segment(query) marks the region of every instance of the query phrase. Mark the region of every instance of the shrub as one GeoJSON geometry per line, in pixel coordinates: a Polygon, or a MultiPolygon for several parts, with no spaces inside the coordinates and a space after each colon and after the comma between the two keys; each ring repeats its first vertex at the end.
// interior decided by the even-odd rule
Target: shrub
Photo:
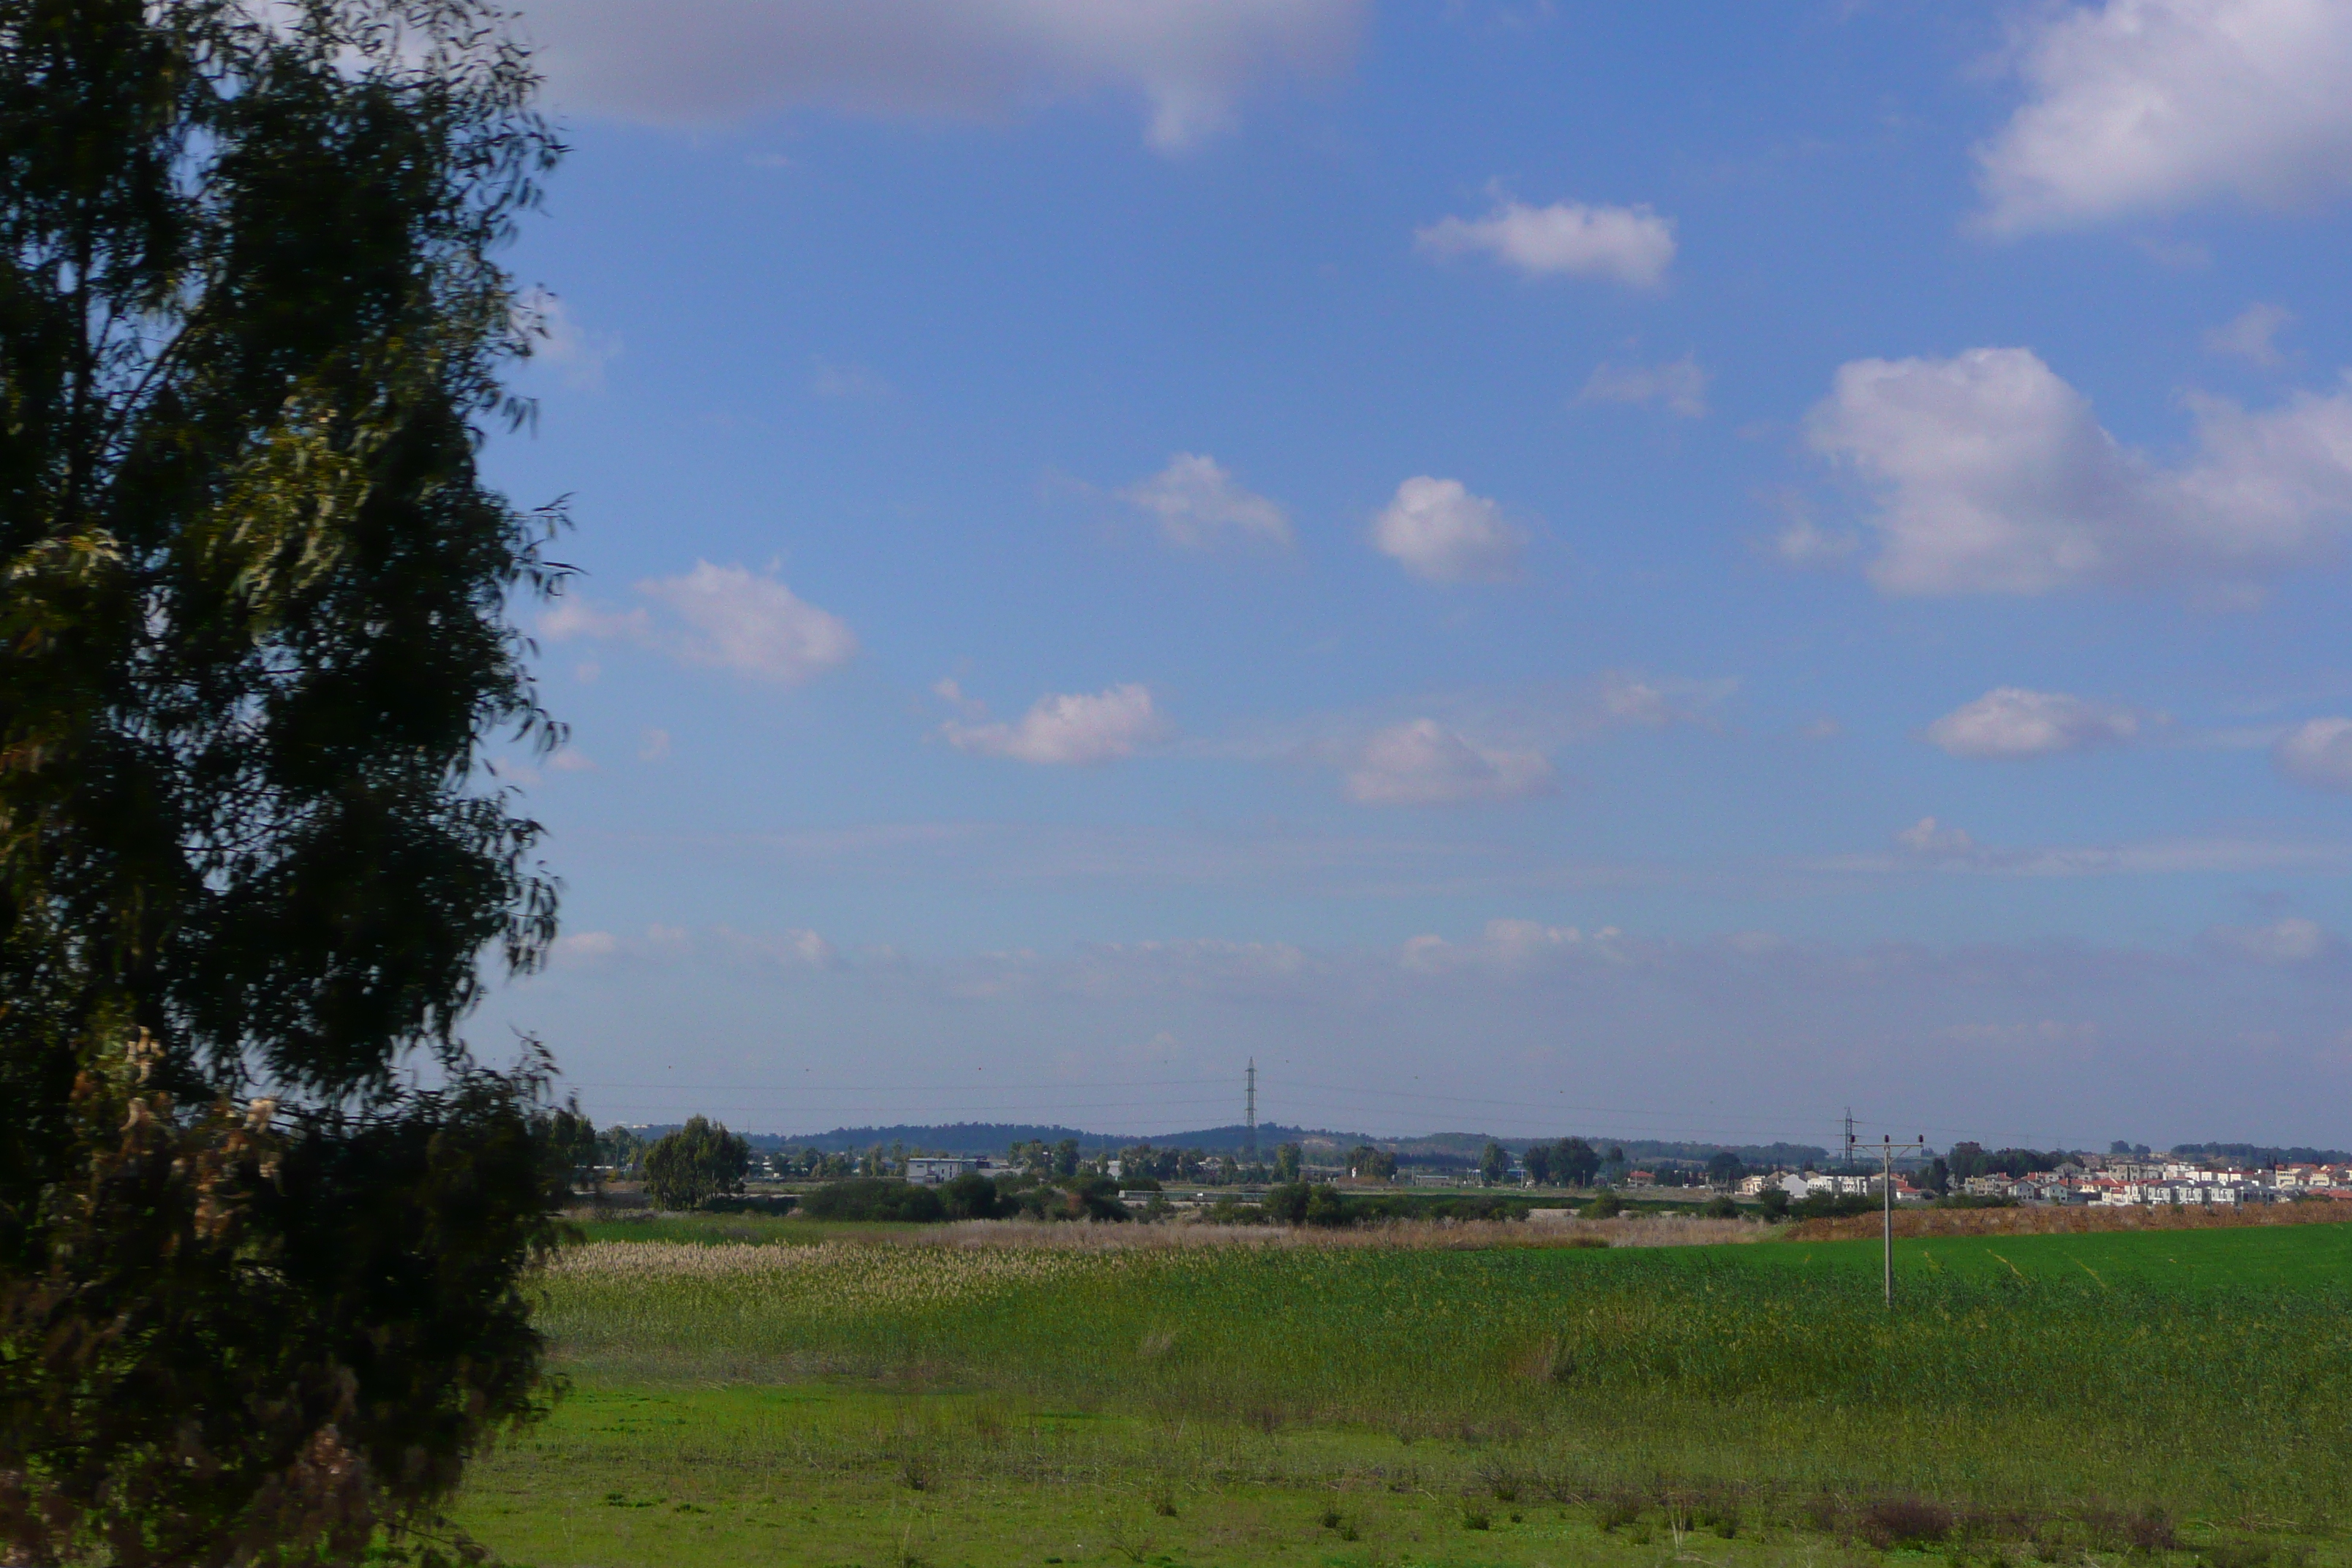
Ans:
{"type": "Polygon", "coordinates": [[[1739,1208],[1736,1202],[1727,1195],[1717,1195],[1703,1206],[1700,1212],[1703,1216],[1717,1219],[1727,1219],[1738,1217],[1739,1208]]]}
{"type": "Polygon", "coordinates": [[[1275,1184],[1267,1190],[1263,1204],[1265,1213],[1270,1218],[1282,1223],[1297,1224],[1306,1222],[1311,1190],[1306,1183],[1286,1182],[1275,1184]]]}
{"type": "Polygon", "coordinates": [[[1880,1550],[1939,1542],[1950,1536],[1954,1521],[1951,1510],[1943,1505],[1916,1497],[1900,1497],[1883,1500],[1864,1510],[1855,1524],[1863,1539],[1880,1550]]]}
{"type": "Polygon", "coordinates": [[[1623,1212],[1624,1205],[1622,1199],[1614,1191],[1604,1188],[1584,1206],[1581,1212],[1584,1217],[1598,1219],[1614,1218],[1623,1212]]]}
{"type": "Polygon", "coordinates": [[[1018,1193],[1016,1200],[1020,1211],[1038,1219],[1124,1221],[1132,1217],[1118,1197],[1118,1184],[1108,1177],[1096,1176],[1058,1180],[1052,1184],[1025,1187],[1018,1193]]]}
{"type": "Polygon", "coordinates": [[[828,1184],[803,1196],[800,1211],[811,1219],[920,1223],[943,1219],[945,1212],[940,1194],[932,1189],[894,1178],[857,1178],[828,1184]]]}
{"type": "Polygon", "coordinates": [[[954,1178],[940,1189],[939,1195],[945,1217],[951,1219],[993,1219],[1018,1212],[1019,1205],[1003,1195],[995,1181],[976,1172],[970,1172],[954,1178]]]}
{"type": "Polygon", "coordinates": [[[701,1212],[730,1215],[782,1215],[793,1212],[800,1201],[793,1194],[752,1194],[749,1195],[716,1195],[705,1198],[698,1206],[701,1212]]]}

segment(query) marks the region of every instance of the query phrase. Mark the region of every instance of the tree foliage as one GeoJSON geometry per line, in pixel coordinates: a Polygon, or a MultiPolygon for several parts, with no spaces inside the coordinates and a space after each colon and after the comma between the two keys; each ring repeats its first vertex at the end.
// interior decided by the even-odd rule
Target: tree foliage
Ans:
{"type": "Polygon", "coordinates": [[[658,1206],[668,1209],[689,1210],[699,1206],[705,1199],[740,1193],[750,1164],[750,1147],[747,1140],[698,1114],[678,1130],[656,1141],[645,1153],[642,1163],[647,1193],[658,1206]]]}
{"type": "Polygon", "coordinates": [[[383,1527],[422,1542],[468,1455],[498,1426],[540,1408],[541,1352],[520,1279],[553,1241],[543,1054],[502,1075],[478,1067],[457,1031],[480,994],[483,951],[530,970],[554,932],[555,887],[533,859],[539,830],[483,770],[493,740],[552,746],[507,605],[561,579],[542,552],[556,519],[519,510],[481,481],[476,454],[492,427],[522,416],[499,378],[530,337],[507,276],[491,259],[560,149],[531,111],[529,63],[476,0],[0,0],[0,1559],[143,1564],[348,1560],[383,1527]]]}
{"type": "Polygon", "coordinates": [[[1507,1175],[1511,1162],[1509,1152],[1498,1142],[1490,1139],[1483,1145],[1478,1163],[1478,1173],[1483,1184],[1489,1185],[1500,1184],[1507,1175]]]}

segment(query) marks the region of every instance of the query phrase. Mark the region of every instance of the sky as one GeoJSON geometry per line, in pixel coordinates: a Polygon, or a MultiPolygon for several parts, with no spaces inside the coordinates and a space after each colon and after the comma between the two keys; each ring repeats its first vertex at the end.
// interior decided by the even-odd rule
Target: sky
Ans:
{"type": "Polygon", "coordinates": [[[1850,1106],[1868,1133],[2051,1147],[2220,1139],[2352,1146],[2352,663],[2342,612],[2352,500],[2352,326],[2341,281],[2352,222],[2352,5],[2341,0],[1801,0],[1784,6],[1368,0],[541,0],[523,14],[571,153],[509,260],[547,330],[520,381],[540,417],[485,458],[518,503],[569,498],[575,582],[556,604],[519,605],[566,749],[505,759],[565,887],[564,931],[544,973],[496,986],[473,1036],[539,1035],[598,1121],[713,1116],[750,1131],[953,1120],[1052,1121],[1139,1135],[1237,1121],[1252,1059],[1261,1119],[1347,1130],[1827,1142],[1850,1106]]]}

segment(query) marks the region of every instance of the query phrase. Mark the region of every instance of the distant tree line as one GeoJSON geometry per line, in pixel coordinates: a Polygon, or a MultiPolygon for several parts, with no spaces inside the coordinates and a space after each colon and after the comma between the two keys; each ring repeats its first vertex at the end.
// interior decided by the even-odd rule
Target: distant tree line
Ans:
{"type": "MultiPolygon", "coordinates": [[[[2352,1163],[2352,1152],[2300,1146],[2266,1146],[2245,1143],[2205,1142],[2174,1144],[2171,1153],[2194,1159],[2224,1160],[2246,1167],[2267,1167],[2288,1164],[2334,1164],[2352,1163]]],[[[2144,1156],[2149,1152],[2144,1145],[2129,1152],[2144,1156]]]]}

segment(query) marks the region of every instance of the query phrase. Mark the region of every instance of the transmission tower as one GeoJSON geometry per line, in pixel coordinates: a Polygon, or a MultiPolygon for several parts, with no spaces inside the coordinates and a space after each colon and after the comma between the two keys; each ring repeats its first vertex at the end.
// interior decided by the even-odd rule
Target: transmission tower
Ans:
{"type": "Polygon", "coordinates": [[[1255,1069],[1254,1057],[1248,1062],[1245,1079],[1245,1153],[1250,1163],[1255,1163],[1257,1151],[1255,1110],[1255,1069]]]}

